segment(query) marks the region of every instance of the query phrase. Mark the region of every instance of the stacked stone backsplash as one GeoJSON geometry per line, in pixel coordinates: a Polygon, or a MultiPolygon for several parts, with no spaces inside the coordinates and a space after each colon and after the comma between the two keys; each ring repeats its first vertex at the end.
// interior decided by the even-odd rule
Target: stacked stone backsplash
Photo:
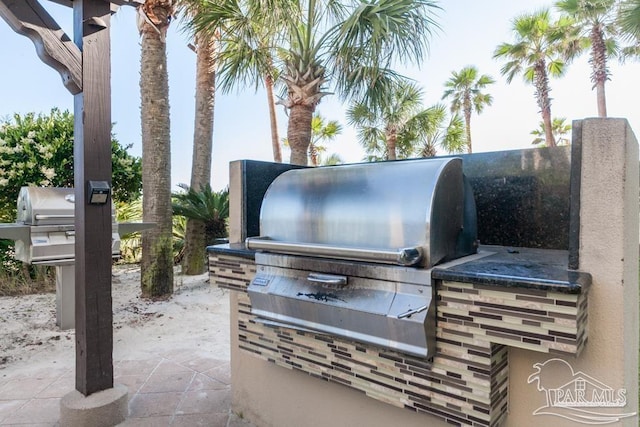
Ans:
{"type": "Polygon", "coordinates": [[[524,288],[520,289],[436,280],[437,307],[436,354],[431,361],[327,335],[266,326],[255,321],[246,289],[257,271],[252,257],[247,257],[211,252],[209,258],[211,280],[215,285],[238,292],[238,341],[241,350],[280,366],[305,372],[311,376],[359,390],[374,399],[399,407],[440,417],[453,425],[498,426],[506,416],[508,407],[508,345],[546,353],[578,354],[586,342],[586,292],[574,294],[524,288]]]}

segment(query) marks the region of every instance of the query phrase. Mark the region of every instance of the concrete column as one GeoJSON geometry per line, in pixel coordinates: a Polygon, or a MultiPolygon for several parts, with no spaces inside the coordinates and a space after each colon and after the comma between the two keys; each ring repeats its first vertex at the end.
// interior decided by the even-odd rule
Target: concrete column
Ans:
{"type": "Polygon", "coordinates": [[[234,161],[229,164],[229,243],[243,243],[246,237],[246,209],[244,201],[243,178],[242,161],[234,161]]]}
{"type": "MultiPolygon", "coordinates": [[[[582,124],[582,158],[579,257],[579,269],[590,273],[593,278],[593,285],[589,298],[589,339],[583,361],[589,374],[595,376],[614,389],[626,388],[627,407],[624,412],[638,412],[638,348],[639,336],[638,313],[639,303],[638,299],[639,197],[639,156],[637,140],[627,121],[623,119],[585,119],[582,124]]],[[[638,426],[638,418],[625,419],[625,425],[638,426]]]]}
{"type": "Polygon", "coordinates": [[[88,396],[85,396],[77,390],[67,393],[60,401],[60,427],[110,427],[119,425],[126,420],[128,413],[128,391],[125,386],[117,384],[112,388],[96,392],[88,396]]]}

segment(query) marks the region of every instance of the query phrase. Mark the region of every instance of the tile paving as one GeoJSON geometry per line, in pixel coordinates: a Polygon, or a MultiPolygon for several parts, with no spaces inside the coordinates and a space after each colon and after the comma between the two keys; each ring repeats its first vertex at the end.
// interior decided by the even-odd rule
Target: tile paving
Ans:
{"type": "MultiPolygon", "coordinates": [[[[114,360],[114,382],[127,386],[129,393],[129,418],[119,426],[151,427],[172,426],[251,427],[248,423],[231,412],[230,361],[217,359],[185,349],[134,359],[114,360]]],[[[9,372],[0,371],[0,426],[59,427],[60,399],[74,388],[74,371],[71,360],[61,363],[66,366],[35,368],[29,370],[29,366],[9,372]]]]}

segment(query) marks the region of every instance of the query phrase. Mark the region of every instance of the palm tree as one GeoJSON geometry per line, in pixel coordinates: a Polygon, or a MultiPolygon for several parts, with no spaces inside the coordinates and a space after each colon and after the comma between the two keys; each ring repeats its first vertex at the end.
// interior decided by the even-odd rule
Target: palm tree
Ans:
{"type": "Polygon", "coordinates": [[[631,42],[631,45],[624,47],[621,51],[621,58],[623,61],[630,58],[640,59],[640,0],[622,0],[620,7],[620,11],[618,17],[618,22],[623,36],[626,40],[631,42]]]}
{"type": "Polygon", "coordinates": [[[390,160],[390,155],[395,155],[395,158],[425,157],[434,155],[438,144],[450,152],[458,151],[465,143],[463,136],[464,125],[458,115],[454,115],[448,126],[445,124],[447,119],[446,108],[442,103],[425,109],[422,105],[422,92],[415,84],[405,81],[396,87],[395,91],[390,94],[387,101],[375,110],[368,108],[366,104],[359,102],[354,103],[347,111],[347,120],[357,128],[359,141],[367,154],[365,161],[390,160]]]}
{"type": "MultiPolygon", "coordinates": [[[[251,61],[258,63],[268,58],[269,64],[281,71],[280,79],[286,85],[287,95],[278,102],[290,111],[287,138],[291,147],[290,163],[306,165],[311,137],[311,122],[315,108],[322,98],[330,93],[325,90],[325,84],[331,81],[335,82],[335,91],[344,98],[355,97],[374,100],[381,97],[398,75],[389,68],[393,63],[420,63],[428,46],[428,40],[435,25],[431,11],[439,8],[433,0],[377,0],[370,2],[351,0],[344,3],[294,0],[230,0],[220,4],[220,14],[208,16],[208,25],[223,25],[229,14],[242,17],[233,21],[226,21],[225,32],[229,34],[248,34],[242,37],[245,55],[256,50],[269,52],[265,55],[249,55],[251,61]],[[265,26],[267,35],[265,43],[260,42],[265,33],[256,30],[265,26]],[[277,55],[272,54],[275,47],[277,55]]],[[[245,68],[248,60],[241,62],[245,68]]]]}
{"type": "Polygon", "coordinates": [[[447,121],[446,107],[442,104],[437,104],[427,109],[429,125],[423,127],[425,131],[421,138],[423,142],[416,147],[416,155],[419,157],[434,157],[437,153],[437,147],[441,148],[449,154],[462,153],[467,146],[467,138],[464,121],[457,113],[452,114],[447,121]]]}
{"type": "Polygon", "coordinates": [[[474,111],[479,114],[483,111],[484,107],[492,105],[493,99],[490,94],[482,93],[482,90],[496,81],[489,75],[479,75],[477,68],[473,66],[466,66],[458,72],[453,71],[451,77],[445,84],[446,89],[443,95],[442,99],[451,98],[451,111],[457,113],[462,112],[464,116],[466,127],[467,152],[472,154],[471,125],[471,116],[474,111]]]}
{"type": "MultiPolygon", "coordinates": [[[[552,123],[552,131],[557,145],[565,145],[569,144],[570,140],[566,135],[570,132],[572,128],[571,124],[566,124],[566,118],[553,118],[552,123]]],[[[532,142],[533,145],[543,144],[544,147],[545,137],[545,133],[544,122],[539,122],[539,128],[534,130],[529,133],[536,137],[532,142]]]]}
{"type": "Polygon", "coordinates": [[[321,154],[326,151],[326,146],[322,143],[333,141],[342,131],[342,127],[337,121],[333,120],[326,122],[319,114],[315,114],[312,120],[311,127],[311,141],[309,145],[309,159],[312,166],[318,166],[321,162],[321,154]]]}
{"type": "Polygon", "coordinates": [[[564,52],[572,50],[568,46],[575,49],[575,45],[564,42],[563,37],[568,37],[568,29],[573,23],[569,18],[563,17],[552,23],[549,10],[544,9],[536,12],[519,16],[513,22],[514,43],[504,43],[499,45],[494,52],[493,58],[507,60],[501,70],[501,75],[506,75],[509,84],[517,74],[521,74],[526,82],[534,85],[536,101],[541,113],[545,130],[545,140],[547,147],[557,146],[552,132],[551,115],[551,103],[549,77],[560,77],[565,71],[565,58],[569,55],[564,52]]]}
{"type": "MultiPolygon", "coordinates": [[[[214,107],[216,84],[216,54],[219,37],[219,32],[195,32],[192,36],[195,44],[189,46],[196,52],[195,118],[190,188],[202,190],[210,183],[213,141],[214,107]]],[[[205,241],[204,237],[205,225],[202,221],[189,218],[186,222],[184,237],[184,247],[182,261],[182,273],[189,275],[202,274],[205,270],[206,266],[204,254],[205,248],[205,241]]],[[[201,0],[179,0],[177,4],[179,8],[183,13],[183,21],[186,28],[194,28],[191,24],[196,16],[203,13],[207,4],[201,0]]]]}
{"type": "Polygon", "coordinates": [[[306,164],[309,144],[311,140],[311,122],[316,105],[328,94],[324,85],[330,81],[335,83],[335,91],[343,98],[353,98],[371,101],[381,99],[398,75],[389,68],[394,63],[419,63],[428,47],[428,40],[435,25],[432,16],[432,10],[437,9],[435,2],[428,0],[376,0],[372,2],[349,2],[339,5],[335,3],[312,0],[306,3],[298,2],[301,13],[292,13],[293,19],[287,21],[285,30],[288,44],[284,52],[284,68],[281,78],[287,86],[287,97],[279,102],[289,110],[287,138],[291,147],[291,164],[306,164]]]}
{"type": "Polygon", "coordinates": [[[253,86],[257,90],[261,84],[266,90],[270,121],[273,156],[275,162],[282,162],[277,123],[274,87],[278,72],[274,65],[278,35],[284,18],[280,13],[288,13],[283,1],[273,3],[273,7],[264,0],[226,0],[220,1],[198,0],[187,0],[199,2],[204,5],[189,24],[196,33],[201,34],[217,35],[220,40],[221,48],[216,58],[218,66],[218,87],[224,94],[244,86],[253,86]],[[268,9],[270,13],[263,13],[268,9]]]}
{"type": "Polygon", "coordinates": [[[591,81],[596,89],[598,117],[607,117],[605,88],[605,84],[610,75],[607,65],[608,58],[616,58],[619,50],[616,38],[619,33],[616,20],[616,0],[561,0],[556,3],[556,8],[573,18],[581,31],[584,41],[583,46],[590,46],[591,81]]]}
{"type": "Polygon", "coordinates": [[[338,154],[334,153],[333,153],[326,157],[321,159],[321,165],[324,166],[330,166],[339,165],[344,163],[344,161],[338,154]]]}
{"type": "Polygon", "coordinates": [[[143,233],[142,243],[141,278],[142,295],[146,297],[156,297],[173,293],[172,222],[170,181],[171,177],[169,98],[165,37],[174,13],[175,0],[148,0],[138,8],[138,26],[141,36],[141,66],[140,77],[143,160],[142,168],[143,186],[143,221],[156,223],[155,227],[143,233]]]}
{"type": "MultiPolygon", "coordinates": [[[[422,111],[422,91],[416,84],[404,81],[399,83],[393,92],[389,93],[387,99],[373,110],[367,102],[355,102],[347,111],[347,119],[350,125],[354,125],[358,130],[359,140],[367,152],[381,151],[379,144],[382,140],[386,149],[385,160],[394,160],[398,159],[398,136],[414,123],[416,116],[422,111]]],[[[406,152],[400,157],[406,157],[406,152]]]]}

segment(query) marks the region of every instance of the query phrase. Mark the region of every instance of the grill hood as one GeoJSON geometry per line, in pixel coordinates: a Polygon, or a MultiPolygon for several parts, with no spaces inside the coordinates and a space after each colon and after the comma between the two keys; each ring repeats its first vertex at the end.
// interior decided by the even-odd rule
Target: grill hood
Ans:
{"type": "Polygon", "coordinates": [[[465,197],[461,158],[448,158],[360,164],[287,171],[274,180],[264,196],[260,217],[261,237],[247,239],[247,246],[252,249],[284,253],[418,266],[428,268],[445,259],[457,257],[461,238],[466,238],[462,252],[471,252],[475,237],[475,222],[464,225],[465,197]]]}
{"type": "MultiPolygon", "coordinates": [[[[21,236],[4,236],[15,239],[15,258],[25,263],[55,265],[73,262],[75,257],[75,200],[73,188],[40,187],[22,187],[17,200],[17,224],[4,224],[21,232],[21,236]]],[[[115,208],[112,202],[111,206],[112,230],[112,257],[118,257],[120,250],[120,238],[118,232],[118,226],[115,222],[115,208]]]]}
{"type": "Polygon", "coordinates": [[[256,321],[273,326],[281,326],[333,335],[421,357],[432,357],[435,350],[435,298],[430,275],[431,267],[440,262],[473,253],[476,249],[476,219],[473,195],[463,176],[461,158],[447,158],[375,163],[293,170],[283,173],[269,187],[262,202],[260,222],[261,237],[246,239],[247,246],[256,250],[256,275],[248,288],[252,314],[257,316],[256,321]]]}

